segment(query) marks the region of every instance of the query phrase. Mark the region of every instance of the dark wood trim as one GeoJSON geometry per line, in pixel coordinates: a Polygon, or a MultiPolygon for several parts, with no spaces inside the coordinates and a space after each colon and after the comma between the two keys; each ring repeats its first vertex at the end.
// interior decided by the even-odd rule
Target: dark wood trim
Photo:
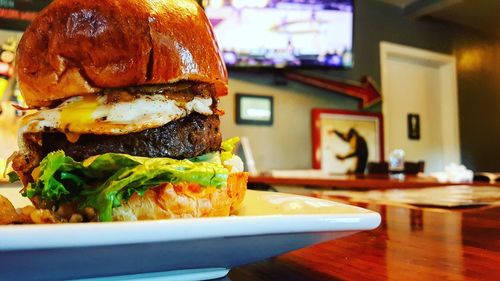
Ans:
{"type": "MultiPolygon", "coordinates": [[[[250,186],[269,185],[279,185],[302,186],[331,189],[332,188],[359,189],[379,189],[377,190],[395,189],[418,188],[457,185],[461,184],[448,182],[443,183],[437,181],[433,178],[428,177],[406,176],[404,180],[392,179],[388,176],[381,176],[342,175],[334,176],[325,179],[313,178],[287,178],[262,175],[263,176],[250,176],[248,181],[250,186]]],[[[482,186],[496,186],[500,187],[500,183],[490,184],[482,182],[475,182],[473,183],[467,183],[467,185],[482,186]]]]}

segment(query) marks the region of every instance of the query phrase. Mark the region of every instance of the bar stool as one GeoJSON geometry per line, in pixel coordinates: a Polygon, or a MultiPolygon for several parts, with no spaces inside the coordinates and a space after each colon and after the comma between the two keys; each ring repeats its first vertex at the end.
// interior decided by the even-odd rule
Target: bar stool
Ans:
{"type": "Polygon", "coordinates": [[[425,163],[424,161],[420,161],[418,162],[405,162],[404,165],[404,174],[407,175],[416,175],[419,173],[423,173],[425,168],[425,163]]]}
{"type": "Polygon", "coordinates": [[[369,162],[367,165],[367,174],[370,175],[380,175],[385,174],[385,175],[389,174],[389,164],[386,162],[369,162]]]}

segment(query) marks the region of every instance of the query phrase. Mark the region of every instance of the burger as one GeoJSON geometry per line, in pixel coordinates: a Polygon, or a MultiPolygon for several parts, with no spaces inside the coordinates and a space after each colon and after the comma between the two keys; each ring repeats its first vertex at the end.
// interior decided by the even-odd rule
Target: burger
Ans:
{"type": "Polygon", "coordinates": [[[17,51],[16,62],[20,90],[29,110],[36,110],[22,119],[19,134],[19,150],[10,157],[15,174],[10,174],[11,178],[21,180],[24,187],[22,191],[46,217],[34,216],[43,221],[123,221],[212,216],[227,216],[239,206],[245,194],[247,179],[241,159],[231,153],[238,139],[222,141],[219,118],[224,112],[217,107],[219,98],[228,94],[227,72],[223,62],[210,24],[201,7],[193,0],[171,0],[167,1],[147,0],[56,0],[40,13],[23,35],[17,51]]]}

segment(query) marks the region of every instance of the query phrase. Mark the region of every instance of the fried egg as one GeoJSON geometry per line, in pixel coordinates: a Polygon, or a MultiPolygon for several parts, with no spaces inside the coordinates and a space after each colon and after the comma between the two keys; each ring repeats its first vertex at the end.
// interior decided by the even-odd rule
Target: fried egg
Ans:
{"type": "Polygon", "coordinates": [[[53,131],[65,133],[70,141],[77,139],[80,134],[103,134],[118,135],[142,131],[147,129],[159,127],[195,112],[206,115],[214,114],[211,108],[213,102],[211,97],[195,97],[190,101],[181,101],[170,99],[163,95],[144,95],[128,101],[108,102],[106,96],[81,96],[70,98],[58,106],[52,109],[43,109],[24,117],[21,123],[20,134],[53,131]]]}

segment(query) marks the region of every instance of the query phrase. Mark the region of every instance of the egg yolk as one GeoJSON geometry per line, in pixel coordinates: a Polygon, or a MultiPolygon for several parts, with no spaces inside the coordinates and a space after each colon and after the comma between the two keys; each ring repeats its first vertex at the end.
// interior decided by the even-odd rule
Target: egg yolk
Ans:
{"type": "Polygon", "coordinates": [[[84,96],[80,101],[74,102],[69,104],[61,109],[60,122],[60,128],[62,128],[66,131],[78,131],[83,130],[91,124],[96,123],[92,115],[99,105],[96,96],[84,96]]]}

